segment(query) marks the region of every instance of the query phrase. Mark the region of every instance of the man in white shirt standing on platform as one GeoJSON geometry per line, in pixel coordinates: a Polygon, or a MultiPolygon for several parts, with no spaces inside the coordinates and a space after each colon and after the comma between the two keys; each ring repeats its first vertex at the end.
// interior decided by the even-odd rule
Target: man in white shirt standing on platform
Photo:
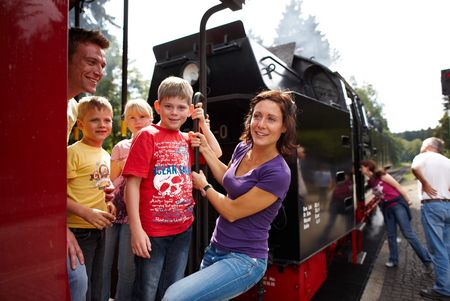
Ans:
{"type": "Polygon", "coordinates": [[[412,171],[421,184],[420,190],[422,202],[421,213],[423,227],[429,250],[432,256],[435,274],[435,283],[433,288],[425,289],[421,289],[420,296],[434,300],[450,300],[450,160],[441,154],[444,146],[444,141],[435,137],[424,139],[421,149],[421,153],[415,157],[412,163],[412,171]]]}

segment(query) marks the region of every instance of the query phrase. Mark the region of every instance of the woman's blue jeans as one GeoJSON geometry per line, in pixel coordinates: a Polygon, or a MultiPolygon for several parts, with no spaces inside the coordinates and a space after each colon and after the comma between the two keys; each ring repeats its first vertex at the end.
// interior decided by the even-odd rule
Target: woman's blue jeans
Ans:
{"type": "Polygon", "coordinates": [[[252,258],[247,255],[241,253],[227,252],[220,251],[210,245],[206,249],[201,265],[200,270],[177,282],[168,288],[164,296],[163,301],[197,301],[202,300],[206,301],[223,300],[227,300],[237,296],[253,287],[263,276],[267,267],[267,259],[252,258]]]}
{"type": "Polygon", "coordinates": [[[421,209],[422,217],[422,222],[429,249],[432,254],[436,278],[433,289],[439,293],[450,296],[450,202],[439,202],[437,201],[423,204],[421,209]]]}
{"type": "Polygon", "coordinates": [[[183,278],[186,268],[192,231],[192,226],[188,230],[176,235],[161,237],[150,237],[151,246],[150,259],[135,256],[136,277],[133,294],[133,301],[139,301],[160,299],[164,294],[167,288],[175,282],[183,278]]]}
{"type": "Polygon", "coordinates": [[[108,301],[110,297],[111,274],[116,247],[118,244],[118,262],[117,266],[118,270],[118,275],[116,293],[114,299],[117,301],[129,301],[132,297],[133,286],[135,278],[135,274],[134,255],[131,248],[131,236],[129,226],[128,224],[113,224],[113,226],[106,229],[105,254],[104,260],[103,275],[102,301],[108,301]]]}
{"type": "Polygon", "coordinates": [[[424,264],[431,264],[431,258],[427,250],[423,247],[412,228],[406,208],[402,205],[398,204],[387,208],[384,213],[384,217],[387,231],[388,242],[390,253],[389,261],[397,265],[399,261],[398,255],[397,236],[397,224],[403,234],[403,235],[415,252],[420,259],[424,264]]]}

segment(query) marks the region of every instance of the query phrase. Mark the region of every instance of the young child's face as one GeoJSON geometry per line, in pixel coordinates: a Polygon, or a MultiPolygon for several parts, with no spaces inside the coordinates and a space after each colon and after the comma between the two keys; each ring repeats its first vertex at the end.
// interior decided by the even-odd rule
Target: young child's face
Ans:
{"type": "Polygon", "coordinates": [[[92,108],[87,111],[83,119],[78,119],[78,126],[82,132],[83,136],[82,141],[87,144],[93,146],[102,146],[103,142],[110,134],[112,130],[112,112],[105,108],[100,109],[92,108]]]}
{"type": "Polygon", "coordinates": [[[193,110],[194,106],[189,104],[188,100],[184,99],[180,97],[168,97],[161,100],[155,101],[155,111],[159,114],[161,119],[160,124],[161,127],[172,130],[179,130],[184,123],[191,114],[193,110]]]}
{"type": "Polygon", "coordinates": [[[128,113],[127,114],[126,119],[127,125],[129,129],[133,135],[137,133],[138,131],[147,126],[152,122],[152,118],[147,114],[144,113],[137,110],[134,110],[128,113]]]}

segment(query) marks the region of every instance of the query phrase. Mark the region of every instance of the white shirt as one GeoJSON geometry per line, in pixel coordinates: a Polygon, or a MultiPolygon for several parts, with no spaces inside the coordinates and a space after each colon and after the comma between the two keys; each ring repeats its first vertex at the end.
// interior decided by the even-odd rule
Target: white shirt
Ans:
{"type": "Polygon", "coordinates": [[[450,160],[444,156],[438,153],[431,151],[427,151],[420,154],[415,157],[412,163],[412,168],[418,168],[423,176],[432,187],[437,190],[437,195],[432,197],[423,191],[419,180],[419,190],[421,194],[422,199],[450,199],[450,160]]]}
{"type": "Polygon", "coordinates": [[[72,129],[77,119],[78,111],[78,105],[77,101],[73,98],[68,101],[67,112],[67,141],[69,138],[69,136],[72,129]]]}

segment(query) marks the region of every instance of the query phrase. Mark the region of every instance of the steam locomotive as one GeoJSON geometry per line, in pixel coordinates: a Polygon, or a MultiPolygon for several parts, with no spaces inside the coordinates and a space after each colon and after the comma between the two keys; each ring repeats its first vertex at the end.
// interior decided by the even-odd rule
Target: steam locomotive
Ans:
{"type": "MultiPolygon", "coordinates": [[[[263,281],[264,300],[278,300],[280,295],[285,300],[309,300],[326,278],[330,256],[326,256],[328,248],[335,248],[337,243],[347,239],[352,241],[352,259],[354,263],[363,260],[364,254],[361,242],[361,231],[373,205],[367,206],[365,198],[364,179],[359,170],[359,161],[374,156],[381,157],[381,153],[376,155],[375,134],[371,129],[363,106],[356,93],[340,75],[317,62],[294,53],[295,45],[291,43],[267,49],[247,37],[242,21],[231,23],[206,31],[207,49],[207,112],[211,120],[211,128],[223,149],[223,162],[228,162],[243,130],[243,123],[251,98],[261,90],[270,89],[290,90],[299,109],[297,117],[297,142],[300,146],[296,156],[287,159],[291,170],[291,185],[283,206],[272,226],[269,241],[270,265],[263,281]]],[[[157,89],[160,82],[168,76],[173,75],[183,77],[192,83],[195,92],[199,90],[199,34],[195,34],[153,47],[156,60],[149,93],[149,102],[157,98],[157,89]]],[[[208,223],[207,234],[197,232],[200,237],[210,237],[217,214],[210,207],[202,216],[198,216],[197,229],[201,223],[208,223]]],[[[199,237],[195,237],[193,249],[194,255],[200,256],[205,245],[199,237]]],[[[243,295],[239,300],[255,300],[256,291],[243,295]]],[[[192,130],[192,124],[186,124],[182,130],[187,131],[192,130]]]]}

